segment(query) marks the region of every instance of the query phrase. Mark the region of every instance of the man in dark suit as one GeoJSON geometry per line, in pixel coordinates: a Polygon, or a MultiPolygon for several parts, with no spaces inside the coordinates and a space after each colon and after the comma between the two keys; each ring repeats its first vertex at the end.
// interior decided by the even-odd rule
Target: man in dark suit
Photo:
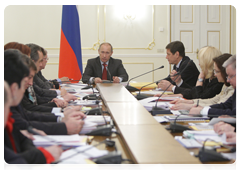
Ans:
{"type": "Polygon", "coordinates": [[[236,115],[236,55],[234,55],[224,62],[223,67],[227,68],[226,69],[227,77],[227,82],[228,82],[232,85],[235,90],[234,93],[226,102],[218,104],[212,105],[210,107],[206,107],[196,106],[191,109],[189,113],[190,114],[195,114],[210,115],[227,115],[232,116],[236,115]]]}
{"type": "Polygon", "coordinates": [[[159,82],[158,83],[158,87],[164,90],[171,84],[169,83],[173,84],[168,88],[168,91],[173,91],[174,93],[175,88],[181,87],[182,88],[191,88],[195,86],[198,78],[199,72],[194,62],[189,60],[191,59],[187,56],[185,56],[185,48],[182,42],[178,41],[175,41],[170,43],[166,46],[167,54],[166,59],[168,60],[169,64],[174,64],[173,69],[169,76],[163,80],[159,82]],[[177,72],[181,72],[180,80],[174,76],[177,72]]]}
{"type": "Polygon", "coordinates": [[[113,52],[112,45],[109,43],[102,43],[99,47],[98,51],[99,55],[98,57],[91,59],[88,60],[87,65],[83,74],[83,75],[82,79],[83,83],[94,84],[103,82],[103,80],[110,80],[114,82],[112,83],[117,83],[127,81],[128,79],[128,75],[120,59],[115,59],[111,57],[113,52]]]}

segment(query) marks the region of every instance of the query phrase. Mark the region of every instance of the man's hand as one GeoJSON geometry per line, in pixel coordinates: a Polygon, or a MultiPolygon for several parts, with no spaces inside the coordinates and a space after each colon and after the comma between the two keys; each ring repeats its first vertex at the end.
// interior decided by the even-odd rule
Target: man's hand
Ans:
{"type": "Polygon", "coordinates": [[[167,91],[172,91],[172,87],[173,87],[173,85],[170,85],[171,83],[169,81],[166,80],[162,80],[158,83],[158,88],[161,88],[162,90],[166,90],[166,88],[169,86],[169,88],[167,89],[167,91]],[[169,85],[170,85],[170,86],[169,85]]]}
{"type": "Polygon", "coordinates": [[[63,82],[67,82],[68,80],[70,84],[69,78],[67,77],[61,77],[63,78],[58,78],[63,82]]]}
{"type": "Polygon", "coordinates": [[[55,102],[57,106],[63,108],[67,106],[68,104],[69,103],[64,100],[59,99],[55,98],[51,101],[54,102],[55,102]]]}
{"type": "Polygon", "coordinates": [[[70,118],[65,122],[67,129],[68,135],[76,134],[80,134],[79,133],[81,130],[83,126],[84,122],[84,121],[74,118],[70,118]]]}
{"type": "Polygon", "coordinates": [[[77,100],[77,97],[72,94],[68,93],[67,94],[63,96],[63,99],[67,102],[71,101],[72,100],[77,100]]]}
{"type": "Polygon", "coordinates": [[[54,157],[54,161],[60,160],[59,159],[63,151],[61,147],[56,145],[54,145],[49,147],[43,148],[46,150],[54,157]]]}
{"type": "Polygon", "coordinates": [[[226,141],[229,142],[235,142],[236,144],[236,132],[226,132],[226,139],[227,137],[226,141]]]}
{"type": "Polygon", "coordinates": [[[120,81],[120,80],[117,76],[113,76],[113,83],[119,83],[120,81]]]}
{"type": "Polygon", "coordinates": [[[82,109],[82,105],[78,105],[80,106],[69,106],[65,108],[64,107],[64,112],[70,109],[74,110],[75,111],[80,111],[82,109]]]}
{"type": "Polygon", "coordinates": [[[85,118],[87,116],[82,112],[80,111],[68,110],[63,113],[64,115],[63,119],[62,117],[62,122],[67,122],[69,119],[74,118],[78,120],[81,119],[85,118]]]}
{"type": "Polygon", "coordinates": [[[215,124],[214,127],[214,131],[220,135],[226,132],[234,132],[235,129],[236,128],[227,123],[221,122],[219,122],[215,124]]]}
{"type": "Polygon", "coordinates": [[[200,114],[200,111],[204,108],[202,106],[198,106],[198,107],[195,105],[190,109],[189,114],[194,114],[192,115],[200,114]]]}
{"type": "Polygon", "coordinates": [[[175,105],[171,107],[171,110],[190,110],[192,108],[193,104],[179,103],[175,104],[175,105]]]}
{"type": "Polygon", "coordinates": [[[102,83],[102,79],[98,77],[97,76],[94,80],[94,82],[95,84],[100,83],[102,83]]]}
{"type": "Polygon", "coordinates": [[[67,93],[67,92],[65,88],[61,88],[60,92],[61,90],[61,96],[65,96],[67,93]]]}
{"type": "Polygon", "coordinates": [[[174,81],[176,84],[179,84],[181,82],[181,75],[175,75],[177,72],[176,70],[172,70],[170,74],[170,77],[172,81],[174,81]],[[175,76],[174,75],[175,75],[175,76]]]}
{"type": "MultiPolygon", "coordinates": [[[[30,133],[26,130],[20,130],[21,133],[28,138],[32,140],[35,140],[35,137],[34,139],[33,134],[30,133]]],[[[33,128],[33,130],[40,134],[40,135],[45,136],[46,136],[46,133],[44,131],[33,128]]]]}

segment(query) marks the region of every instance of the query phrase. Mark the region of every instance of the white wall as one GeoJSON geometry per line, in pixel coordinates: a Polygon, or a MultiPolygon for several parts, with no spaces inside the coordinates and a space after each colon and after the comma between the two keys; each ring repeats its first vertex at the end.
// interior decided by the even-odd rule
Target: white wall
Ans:
{"type": "MultiPolygon", "coordinates": [[[[88,59],[97,56],[97,51],[93,44],[99,42],[108,41],[113,45],[114,49],[113,57],[122,59],[125,68],[126,68],[130,78],[142,73],[158,67],[164,64],[165,68],[147,76],[137,79],[137,81],[155,81],[165,77],[169,72],[170,68],[165,56],[165,46],[169,43],[170,39],[169,36],[170,26],[169,22],[170,18],[169,6],[165,5],[135,6],[129,8],[129,11],[136,11],[131,15],[137,17],[133,20],[126,20],[120,12],[130,13],[125,9],[129,6],[119,7],[121,6],[112,6],[82,5],[78,7],[80,14],[80,23],[83,63],[84,69],[88,59]],[[152,45],[147,49],[149,42],[152,43],[152,45]],[[158,30],[163,27],[163,31],[158,30]],[[152,41],[156,44],[154,47],[152,41]]],[[[16,5],[6,6],[4,13],[4,44],[12,41],[16,41],[24,44],[29,43],[35,43],[47,49],[49,54],[50,59],[46,68],[42,73],[49,79],[56,78],[58,75],[58,60],[60,42],[61,16],[62,6],[58,5],[49,5],[45,6],[41,5],[31,5],[27,6],[23,5],[19,6],[16,5]]]]}

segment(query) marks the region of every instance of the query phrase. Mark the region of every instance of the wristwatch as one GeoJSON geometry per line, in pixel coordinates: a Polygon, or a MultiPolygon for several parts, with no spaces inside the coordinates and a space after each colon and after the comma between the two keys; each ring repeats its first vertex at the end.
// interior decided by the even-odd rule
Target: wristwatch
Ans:
{"type": "Polygon", "coordinates": [[[203,82],[203,79],[202,78],[198,78],[199,83],[200,82],[203,82]]]}

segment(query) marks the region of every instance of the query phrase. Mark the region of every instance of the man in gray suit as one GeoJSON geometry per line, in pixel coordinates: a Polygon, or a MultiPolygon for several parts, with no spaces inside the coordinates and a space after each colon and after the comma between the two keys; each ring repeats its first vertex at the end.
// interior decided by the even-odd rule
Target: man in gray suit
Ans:
{"type": "Polygon", "coordinates": [[[113,53],[113,49],[111,44],[109,43],[102,43],[99,47],[98,51],[99,55],[98,57],[91,59],[88,60],[87,65],[83,74],[83,75],[82,79],[83,83],[94,84],[103,82],[103,80],[109,80],[114,82],[112,83],[118,83],[123,82],[128,80],[128,75],[120,59],[115,59],[111,57],[113,53]]]}

